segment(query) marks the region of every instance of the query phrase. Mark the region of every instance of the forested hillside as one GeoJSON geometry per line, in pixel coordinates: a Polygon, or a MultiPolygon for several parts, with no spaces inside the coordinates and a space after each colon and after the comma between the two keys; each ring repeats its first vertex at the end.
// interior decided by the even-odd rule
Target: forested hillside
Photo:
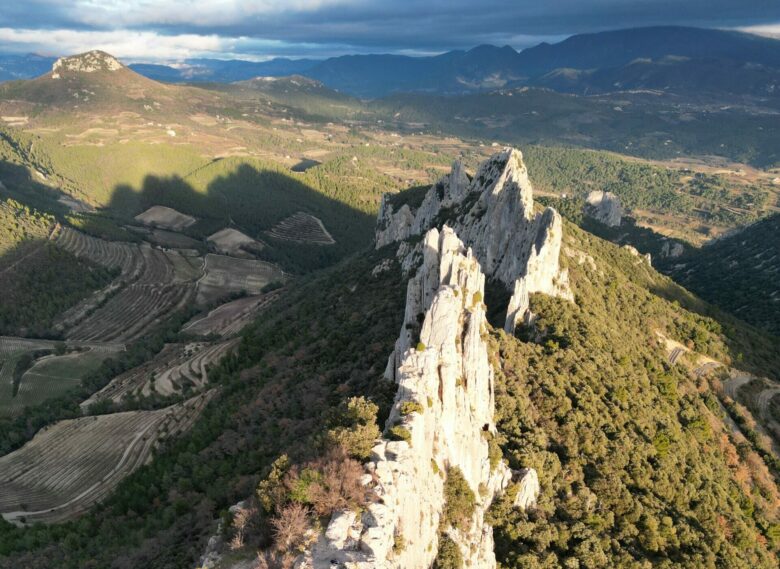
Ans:
{"type": "Polygon", "coordinates": [[[64,310],[110,281],[111,273],[90,263],[79,260],[72,255],[57,248],[47,240],[54,229],[55,219],[49,214],[42,214],[11,199],[0,200],[0,285],[3,291],[3,301],[0,305],[0,334],[51,336],[53,319],[64,310]]]}
{"type": "Polygon", "coordinates": [[[727,237],[722,238],[707,246],[696,250],[670,264],[670,273],[681,284],[701,297],[730,311],[740,318],[780,336],[780,215],[775,214],[727,237]]]}

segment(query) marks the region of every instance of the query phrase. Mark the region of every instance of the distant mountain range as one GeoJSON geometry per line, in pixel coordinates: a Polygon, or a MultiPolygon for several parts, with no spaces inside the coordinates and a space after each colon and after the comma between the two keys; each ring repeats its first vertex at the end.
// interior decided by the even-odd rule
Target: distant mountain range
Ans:
{"type": "MultiPolygon", "coordinates": [[[[568,93],[586,94],[645,89],[682,94],[718,94],[776,97],[780,91],[780,41],[741,32],[682,27],[649,27],[576,35],[556,44],[543,43],[519,52],[508,46],[482,45],[467,51],[458,50],[431,57],[415,57],[395,55],[349,55],[320,60],[279,58],[264,62],[233,60],[191,59],[175,65],[131,64],[132,69],[152,79],[170,82],[209,82],[228,83],[264,76],[303,75],[320,81],[328,87],[357,97],[376,98],[403,92],[460,94],[526,86],[541,86],[568,93]]],[[[0,80],[29,78],[47,71],[54,59],[32,55],[28,56],[0,56],[0,80]]]]}

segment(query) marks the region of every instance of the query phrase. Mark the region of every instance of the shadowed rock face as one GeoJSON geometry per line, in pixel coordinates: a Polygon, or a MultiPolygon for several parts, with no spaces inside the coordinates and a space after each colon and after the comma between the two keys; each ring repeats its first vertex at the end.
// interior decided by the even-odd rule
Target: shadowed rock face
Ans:
{"type": "MultiPolygon", "coordinates": [[[[570,299],[567,272],[560,270],[558,261],[562,238],[562,220],[556,210],[547,207],[542,213],[534,210],[533,191],[521,153],[515,149],[506,149],[482,163],[470,183],[458,161],[454,164],[451,172],[436,183],[429,191],[420,207],[414,212],[405,204],[395,212],[388,201],[384,199],[379,215],[376,236],[377,247],[418,235],[445,217],[461,239],[472,249],[486,275],[502,283],[514,293],[507,314],[505,328],[511,332],[519,322],[528,318],[528,295],[537,291],[570,299]]],[[[403,266],[414,265],[404,260],[403,266]]],[[[419,254],[419,250],[412,250],[411,254],[419,254]]]]}
{"type": "Polygon", "coordinates": [[[622,220],[623,210],[620,200],[614,193],[595,190],[590,192],[587,197],[584,210],[586,214],[610,227],[616,227],[620,226],[622,220]]]}
{"type": "Polygon", "coordinates": [[[373,488],[380,499],[358,518],[352,511],[335,515],[316,545],[300,562],[298,567],[331,568],[333,562],[360,569],[430,567],[437,555],[440,522],[444,508],[444,474],[448,468],[459,467],[478,501],[467,531],[446,527],[446,532],[460,548],[467,566],[487,569],[495,567],[492,529],[484,523],[484,514],[496,493],[501,492],[513,477],[503,461],[491,470],[486,433],[494,433],[494,374],[489,362],[486,342],[482,337],[487,325],[483,301],[485,276],[471,250],[466,248],[451,228],[444,226],[441,232],[435,228],[428,231],[423,242],[423,262],[408,284],[406,319],[423,315],[418,338],[411,338],[405,322],[395,350],[401,352],[400,363],[392,374],[399,387],[387,425],[399,425],[408,430],[410,442],[382,440],[376,445],[367,468],[373,488]],[[415,401],[423,410],[402,416],[402,404],[415,401]],[[405,543],[403,550],[394,549],[396,536],[402,536],[405,543]]]}

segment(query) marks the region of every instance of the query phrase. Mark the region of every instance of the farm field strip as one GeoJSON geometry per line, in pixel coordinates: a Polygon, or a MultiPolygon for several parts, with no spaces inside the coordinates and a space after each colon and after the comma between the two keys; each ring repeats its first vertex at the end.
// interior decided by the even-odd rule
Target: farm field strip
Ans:
{"type": "Polygon", "coordinates": [[[6,520],[17,524],[37,522],[51,523],[65,520],[76,516],[107,495],[122,479],[149,459],[152,451],[162,437],[174,435],[189,429],[203,408],[217,391],[211,390],[178,404],[156,411],[133,411],[61,421],[39,433],[21,449],[0,458],[0,512],[6,520]]]}
{"type": "Polygon", "coordinates": [[[203,342],[195,342],[187,344],[169,344],[152,360],[115,377],[108,385],[80,404],[83,410],[87,410],[89,406],[103,400],[118,402],[131,395],[142,395],[147,396],[152,394],[169,395],[180,392],[186,383],[195,388],[202,388],[208,380],[207,367],[217,362],[238,344],[238,338],[229,341],[211,344],[203,342]]]}
{"type": "Polygon", "coordinates": [[[209,253],[205,256],[204,275],[198,280],[198,302],[203,304],[221,297],[230,292],[244,292],[251,295],[260,294],[265,286],[273,282],[284,281],[285,277],[280,268],[270,263],[258,260],[242,259],[209,253]]]}
{"type": "Polygon", "coordinates": [[[143,268],[143,263],[138,246],[130,243],[108,241],[87,235],[76,230],[66,227],[61,227],[59,233],[55,239],[55,243],[62,248],[80,258],[86,258],[108,268],[117,267],[121,269],[123,277],[133,279],[143,268]]]}
{"type": "Polygon", "coordinates": [[[144,385],[141,392],[145,395],[149,395],[153,390],[162,395],[169,395],[180,391],[182,383],[186,383],[199,388],[204,386],[208,379],[208,367],[218,361],[238,344],[238,338],[229,341],[210,345],[197,343],[185,345],[185,355],[187,359],[179,364],[169,368],[144,385]]]}
{"type": "Polygon", "coordinates": [[[300,243],[305,243],[321,245],[333,245],[335,241],[320,219],[304,212],[297,212],[276,224],[268,233],[272,237],[282,240],[300,243]]]}
{"type": "Polygon", "coordinates": [[[198,316],[185,325],[182,331],[194,335],[205,336],[216,334],[225,338],[237,333],[262,309],[274,302],[280,295],[279,290],[262,295],[245,297],[221,305],[208,312],[205,316],[198,316]]]}
{"type": "Polygon", "coordinates": [[[130,342],[141,336],[149,325],[159,320],[186,302],[192,290],[192,286],[175,284],[165,285],[148,285],[134,284],[128,286],[108,301],[105,305],[69,330],[66,337],[70,340],[91,341],[101,340],[119,342],[130,342]]]}

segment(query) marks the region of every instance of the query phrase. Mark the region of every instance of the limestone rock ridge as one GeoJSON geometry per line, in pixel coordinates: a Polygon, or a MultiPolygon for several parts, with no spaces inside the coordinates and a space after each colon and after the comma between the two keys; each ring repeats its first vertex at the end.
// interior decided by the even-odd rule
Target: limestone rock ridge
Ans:
{"type": "MultiPolygon", "coordinates": [[[[360,515],[348,511],[337,513],[311,550],[298,560],[298,568],[405,569],[430,567],[436,557],[442,530],[460,549],[466,566],[479,569],[493,569],[496,565],[491,527],[484,522],[484,514],[494,497],[510,483],[513,474],[502,460],[491,464],[488,439],[494,434],[494,374],[490,364],[486,339],[487,323],[483,299],[485,278],[475,254],[461,242],[454,230],[446,226],[428,230],[422,242],[422,263],[408,283],[405,321],[414,320],[418,325],[412,330],[404,322],[396,348],[401,357],[392,375],[399,386],[387,425],[408,434],[401,440],[382,439],[374,446],[365,479],[379,498],[360,515]],[[448,470],[459,468],[477,500],[467,529],[458,529],[441,519],[445,510],[444,488],[448,470]]],[[[522,507],[533,506],[539,485],[524,490],[522,507]]]]}
{"type": "MultiPolygon", "coordinates": [[[[505,330],[512,332],[519,323],[531,319],[527,301],[530,294],[539,292],[571,299],[567,271],[560,268],[559,259],[563,233],[561,215],[551,207],[538,212],[533,201],[533,190],[521,152],[517,149],[507,148],[480,164],[473,178],[469,180],[458,161],[454,164],[450,173],[433,185],[415,212],[406,203],[395,211],[388,197],[384,198],[379,213],[376,234],[377,248],[421,234],[438,223],[446,221],[472,250],[488,277],[503,284],[512,294],[505,320],[505,330]]],[[[419,248],[410,250],[406,245],[403,256],[419,255],[419,248]]],[[[415,263],[402,259],[402,265],[406,270],[415,263]]]]}
{"type": "Polygon", "coordinates": [[[105,52],[97,50],[93,50],[82,54],[58,58],[52,66],[51,79],[59,79],[63,73],[92,73],[100,71],[118,71],[124,67],[116,58],[105,52]]]}

